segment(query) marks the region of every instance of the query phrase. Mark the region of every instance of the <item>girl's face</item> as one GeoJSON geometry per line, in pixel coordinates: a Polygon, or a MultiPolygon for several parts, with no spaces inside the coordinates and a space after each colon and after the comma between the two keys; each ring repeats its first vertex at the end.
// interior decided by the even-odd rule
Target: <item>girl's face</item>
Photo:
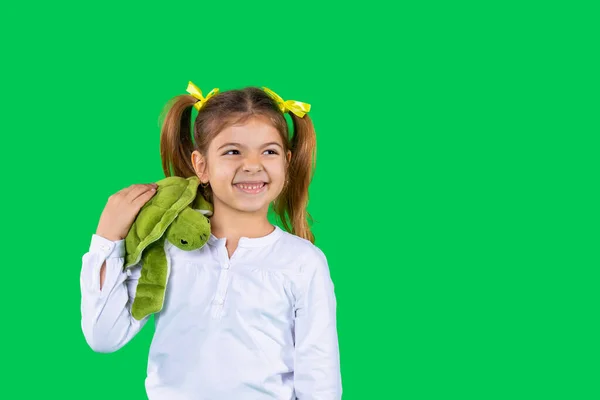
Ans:
{"type": "Polygon", "coordinates": [[[269,204],[276,199],[284,186],[286,177],[285,173],[286,165],[292,155],[290,151],[285,152],[280,135],[276,128],[259,118],[252,118],[242,125],[230,126],[219,133],[211,142],[205,158],[196,150],[192,156],[192,160],[201,182],[209,182],[212,189],[215,210],[225,208],[239,212],[264,214],[268,212],[269,204]]]}

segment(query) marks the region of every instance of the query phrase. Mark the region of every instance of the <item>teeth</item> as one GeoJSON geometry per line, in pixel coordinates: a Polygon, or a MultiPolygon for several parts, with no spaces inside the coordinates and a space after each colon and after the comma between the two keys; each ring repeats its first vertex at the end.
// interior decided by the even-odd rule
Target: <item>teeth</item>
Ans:
{"type": "Polygon", "coordinates": [[[243,189],[250,190],[256,190],[262,188],[264,184],[260,183],[262,184],[249,185],[245,184],[239,184],[237,185],[243,189]]]}

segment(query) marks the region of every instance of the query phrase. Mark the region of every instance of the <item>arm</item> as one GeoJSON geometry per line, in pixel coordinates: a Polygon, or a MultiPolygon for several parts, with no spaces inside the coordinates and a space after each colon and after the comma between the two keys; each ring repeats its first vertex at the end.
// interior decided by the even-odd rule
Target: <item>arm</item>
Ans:
{"type": "Polygon", "coordinates": [[[141,265],[137,264],[131,268],[129,273],[123,271],[125,253],[124,240],[111,241],[101,236],[93,234],[89,250],[82,258],[82,268],[80,276],[82,328],[87,343],[94,351],[104,353],[113,352],[121,348],[127,343],[138,333],[148,320],[149,316],[139,321],[135,320],[131,315],[131,304],[134,298],[138,280],[140,275],[141,265]],[[104,278],[101,286],[101,268],[105,266],[104,278]]]}
{"type": "Polygon", "coordinates": [[[305,267],[305,274],[304,287],[297,299],[295,313],[295,351],[294,384],[296,394],[299,400],[341,400],[342,389],[338,340],[336,324],[336,299],[327,261],[323,253],[319,249],[318,256],[313,264],[305,267]]]}

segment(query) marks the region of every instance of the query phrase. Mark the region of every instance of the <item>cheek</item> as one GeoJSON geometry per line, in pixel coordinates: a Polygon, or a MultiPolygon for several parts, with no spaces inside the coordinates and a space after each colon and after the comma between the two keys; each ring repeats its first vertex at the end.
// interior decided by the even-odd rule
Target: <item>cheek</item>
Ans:
{"type": "Polygon", "coordinates": [[[224,164],[220,164],[215,166],[211,169],[210,179],[211,181],[211,185],[219,187],[227,186],[231,185],[233,178],[233,172],[232,168],[224,164]]]}
{"type": "Polygon", "coordinates": [[[271,179],[279,181],[284,181],[285,179],[286,174],[285,169],[285,165],[284,163],[280,161],[276,161],[269,165],[269,166],[267,170],[268,171],[271,178],[271,179]]]}

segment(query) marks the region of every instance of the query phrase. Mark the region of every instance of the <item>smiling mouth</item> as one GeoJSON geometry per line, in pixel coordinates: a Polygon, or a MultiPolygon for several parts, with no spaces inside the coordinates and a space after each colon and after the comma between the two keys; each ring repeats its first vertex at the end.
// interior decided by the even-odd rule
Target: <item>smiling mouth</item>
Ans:
{"type": "Polygon", "coordinates": [[[235,187],[239,190],[245,193],[252,194],[257,194],[262,192],[267,187],[267,183],[265,182],[242,182],[244,183],[239,183],[232,185],[235,187]]]}

